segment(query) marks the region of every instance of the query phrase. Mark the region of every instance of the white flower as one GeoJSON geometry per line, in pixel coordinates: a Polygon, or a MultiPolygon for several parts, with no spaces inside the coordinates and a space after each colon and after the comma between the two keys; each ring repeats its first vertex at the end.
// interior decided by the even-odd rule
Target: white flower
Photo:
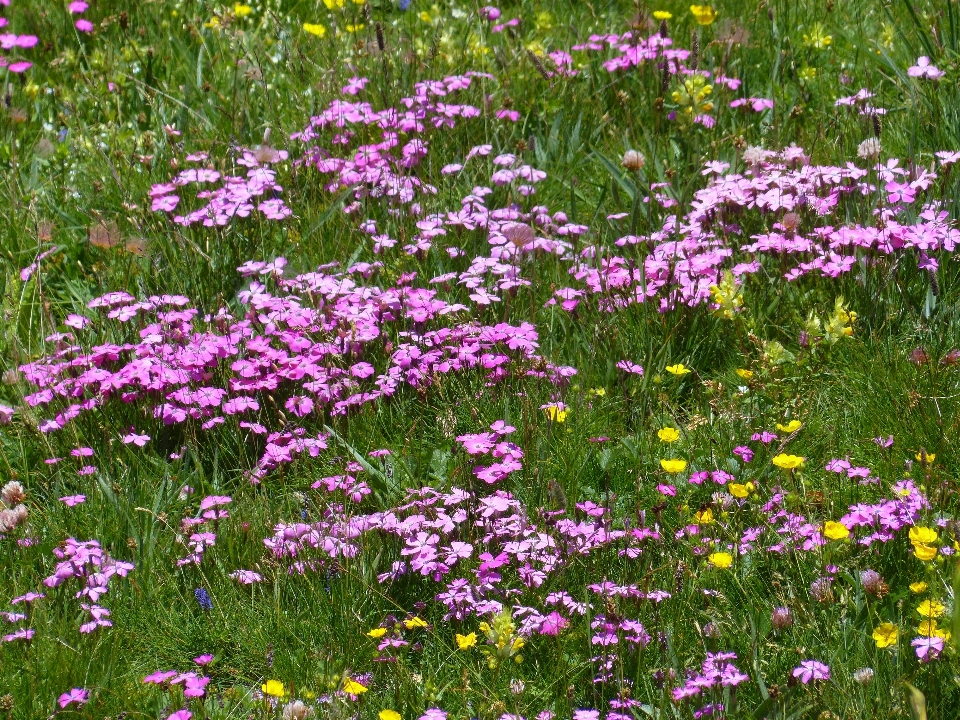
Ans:
{"type": "Polygon", "coordinates": [[[872,159],[878,157],[881,151],[881,147],[879,139],[872,137],[865,140],[859,144],[857,152],[858,156],[863,159],[872,159]]]}

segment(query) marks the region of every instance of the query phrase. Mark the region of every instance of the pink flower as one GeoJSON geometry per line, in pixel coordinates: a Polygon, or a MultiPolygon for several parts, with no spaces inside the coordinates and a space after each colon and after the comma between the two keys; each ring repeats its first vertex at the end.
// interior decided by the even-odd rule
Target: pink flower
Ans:
{"type": "Polygon", "coordinates": [[[192,714],[188,709],[184,708],[175,712],[168,717],[168,720],[191,720],[192,714]]]}
{"type": "Polygon", "coordinates": [[[83,0],[73,0],[68,6],[68,10],[72,13],[77,14],[85,12],[89,8],[88,3],[83,0]]]}
{"type": "Polygon", "coordinates": [[[61,708],[65,708],[69,705],[75,703],[79,705],[83,705],[87,703],[89,699],[89,691],[81,688],[74,688],[59,697],[58,702],[61,708]]]}
{"type": "Polygon", "coordinates": [[[793,669],[792,676],[799,679],[804,684],[808,684],[814,681],[830,679],[830,670],[827,665],[816,660],[806,660],[801,662],[799,666],[793,669]]]}
{"type": "Polygon", "coordinates": [[[73,507],[80,504],[84,503],[86,499],[85,495],[73,495],[59,498],[59,500],[69,507],[73,507]]]}
{"type": "Polygon", "coordinates": [[[131,432],[131,433],[122,437],[122,441],[126,444],[134,444],[140,447],[144,447],[150,439],[150,435],[141,435],[131,432]]]}
{"type": "Polygon", "coordinates": [[[907,74],[912,77],[935,79],[942,77],[945,73],[931,64],[929,57],[924,56],[919,57],[915,66],[908,68],[907,74]]]}
{"type": "Polygon", "coordinates": [[[75,26],[78,31],[88,33],[93,31],[94,27],[92,23],[88,20],[84,19],[76,20],[75,26]]]}
{"type": "Polygon", "coordinates": [[[248,570],[244,570],[237,570],[230,574],[231,578],[236,580],[242,584],[246,584],[248,585],[260,582],[262,581],[262,576],[255,572],[248,570]]]}
{"type": "Polygon", "coordinates": [[[209,654],[204,654],[193,659],[194,662],[199,665],[204,666],[210,663],[213,659],[213,655],[209,654]]]}

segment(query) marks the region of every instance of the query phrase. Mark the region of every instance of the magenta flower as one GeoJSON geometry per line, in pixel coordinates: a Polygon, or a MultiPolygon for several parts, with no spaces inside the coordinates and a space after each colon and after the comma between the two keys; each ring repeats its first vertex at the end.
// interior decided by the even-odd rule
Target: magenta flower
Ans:
{"type": "Polygon", "coordinates": [[[213,655],[209,654],[204,654],[194,658],[193,661],[197,664],[203,666],[207,665],[213,661],[213,655]]]}
{"type": "Polygon", "coordinates": [[[168,717],[168,720],[191,720],[192,714],[188,709],[184,708],[173,713],[168,717]]]}
{"type": "Polygon", "coordinates": [[[816,660],[806,660],[801,662],[799,666],[793,669],[792,676],[799,679],[804,684],[808,684],[814,681],[825,680],[830,680],[830,668],[825,664],[816,660]]]}
{"type": "Polygon", "coordinates": [[[86,495],[73,495],[59,498],[59,500],[69,507],[73,507],[80,504],[84,503],[86,499],[86,495]]]}
{"type": "Polygon", "coordinates": [[[75,22],[75,26],[78,31],[86,33],[92,32],[94,29],[93,23],[88,20],[84,19],[80,19],[75,22]]]}
{"type": "Polygon", "coordinates": [[[73,704],[83,705],[87,703],[89,699],[89,691],[81,688],[74,688],[58,697],[58,702],[61,708],[66,708],[68,705],[73,704]]]}

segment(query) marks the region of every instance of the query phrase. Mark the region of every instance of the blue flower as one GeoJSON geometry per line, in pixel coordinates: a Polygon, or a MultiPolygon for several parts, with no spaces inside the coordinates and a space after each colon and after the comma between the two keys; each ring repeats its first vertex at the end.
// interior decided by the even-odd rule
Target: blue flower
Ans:
{"type": "Polygon", "coordinates": [[[212,600],[208,592],[203,588],[197,588],[194,593],[197,601],[203,610],[213,610],[213,605],[212,600]]]}
{"type": "Polygon", "coordinates": [[[399,8],[403,11],[405,11],[410,7],[412,0],[399,0],[399,8]]]}

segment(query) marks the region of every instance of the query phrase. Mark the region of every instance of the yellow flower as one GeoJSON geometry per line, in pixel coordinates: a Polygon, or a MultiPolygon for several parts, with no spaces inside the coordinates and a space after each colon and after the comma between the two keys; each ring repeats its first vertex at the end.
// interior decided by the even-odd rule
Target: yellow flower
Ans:
{"type": "Polygon", "coordinates": [[[888,622],[883,622],[873,632],[872,636],[878,648],[885,648],[896,644],[898,639],[898,629],[896,625],[888,622]]]}
{"type": "Polygon", "coordinates": [[[682,363],[679,363],[674,365],[665,367],[666,371],[672,374],[678,376],[682,376],[692,371],[690,369],[685,367],[682,363]]]}
{"type": "Polygon", "coordinates": [[[704,510],[695,513],[694,518],[698,524],[708,525],[714,523],[714,518],[713,514],[712,509],[708,508],[704,510]]]}
{"type": "Polygon", "coordinates": [[[379,627],[373,629],[366,633],[370,637],[376,639],[383,637],[387,632],[386,628],[379,627]]]}
{"type": "Polygon", "coordinates": [[[323,0],[325,6],[330,10],[343,7],[345,3],[345,0],[323,0]]]}
{"type": "Polygon", "coordinates": [[[802,466],[805,459],[804,457],[781,453],[772,459],[772,463],[776,466],[785,469],[795,469],[802,466]]]}
{"type": "Polygon", "coordinates": [[[243,17],[249,15],[253,12],[252,8],[248,5],[238,3],[234,5],[233,11],[235,16],[239,17],[243,17]]]}
{"type": "Polygon", "coordinates": [[[368,688],[356,681],[346,676],[343,683],[343,691],[352,695],[359,695],[367,692],[368,688]]]}
{"type": "Polygon", "coordinates": [[[824,49],[830,45],[832,41],[832,36],[826,34],[824,27],[821,23],[816,23],[811,28],[810,35],[803,34],[803,41],[806,45],[815,49],[824,49]]]}
{"type": "Polygon", "coordinates": [[[714,552],[708,558],[709,562],[719,569],[728,569],[732,564],[733,558],[731,554],[724,552],[714,552]]]}
{"type": "Polygon", "coordinates": [[[379,720],[401,720],[401,715],[394,710],[390,709],[384,709],[378,714],[379,720]]]}
{"type": "Polygon", "coordinates": [[[743,379],[748,380],[754,376],[754,372],[748,369],[737,369],[736,374],[743,379]]]}
{"type": "Polygon", "coordinates": [[[922,616],[928,618],[939,618],[944,614],[945,606],[936,600],[928,600],[921,602],[916,611],[922,616]]]}
{"type": "Polygon", "coordinates": [[[951,633],[938,627],[936,621],[937,620],[930,619],[921,622],[917,628],[917,632],[921,635],[927,637],[939,637],[946,641],[950,639],[951,633]]]}
{"type": "Polygon", "coordinates": [[[354,33],[359,32],[363,30],[366,24],[361,23],[359,24],[347,24],[345,27],[346,31],[350,33],[354,33]]]}
{"type": "MultiPolygon", "coordinates": [[[[727,319],[731,319],[738,314],[743,304],[742,288],[736,281],[733,273],[729,270],[725,270],[720,283],[711,285],[709,289],[713,300],[718,306],[713,312],[716,316],[727,319]]],[[[709,91],[703,93],[704,98],[713,89],[708,86],[709,91]]]]}
{"type": "Polygon", "coordinates": [[[673,18],[672,13],[665,11],[662,10],[653,12],[653,17],[658,20],[668,20],[673,18]]]}
{"type": "Polygon", "coordinates": [[[709,25],[714,22],[717,16],[717,12],[710,6],[704,5],[690,5],[690,11],[693,15],[696,22],[701,25],[709,25]]]}
{"type": "Polygon", "coordinates": [[[909,531],[909,539],[912,545],[929,545],[934,543],[938,540],[938,536],[935,530],[921,526],[912,526],[909,531]]]}
{"type": "Polygon", "coordinates": [[[415,616],[415,617],[405,620],[404,619],[404,623],[405,627],[409,630],[417,628],[421,628],[428,627],[428,623],[419,617],[415,616]]]}
{"type": "Polygon", "coordinates": [[[564,423],[570,411],[557,405],[549,405],[544,409],[550,420],[559,423],[564,423]]]}
{"type": "Polygon", "coordinates": [[[917,461],[927,464],[932,464],[937,456],[933,453],[916,453],[915,457],[917,461]]]}
{"type": "Polygon", "coordinates": [[[776,424],[777,429],[783,432],[791,433],[794,432],[802,427],[802,422],[798,420],[794,419],[785,425],[778,423],[776,424]]]}
{"type": "Polygon", "coordinates": [[[284,687],[282,682],[277,680],[269,680],[264,684],[262,686],[262,692],[266,695],[276,697],[281,697],[285,695],[284,687]]]}
{"type": "Polygon", "coordinates": [[[429,23],[431,22],[431,18],[429,13],[426,11],[422,11],[419,16],[420,20],[424,22],[429,23]]]}
{"type": "Polygon", "coordinates": [[[680,434],[677,429],[670,427],[665,427],[658,431],[657,435],[660,440],[666,443],[672,443],[680,438],[680,434]]]}
{"type": "MultiPolygon", "coordinates": [[[[593,388],[588,390],[588,394],[594,396],[600,397],[604,397],[606,393],[605,388],[593,388]]],[[[532,51],[534,49],[528,48],[532,51]]]]}
{"type": "Polygon", "coordinates": [[[909,589],[914,593],[918,594],[924,592],[928,586],[926,582],[922,581],[918,581],[910,584],[909,589]]]}
{"type": "Polygon", "coordinates": [[[687,461],[680,459],[661,459],[660,462],[661,467],[668,473],[678,473],[683,471],[687,465],[687,461]]]}
{"type": "MultiPolygon", "coordinates": [[[[689,116],[695,116],[712,111],[714,106],[712,102],[707,99],[712,92],[712,86],[706,83],[706,78],[701,74],[697,73],[682,80],[679,89],[673,92],[671,96],[674,102],[684,108],[684,113],[689,116]]],[[[724,296],[718,285],[716,292],[711,289],[715,301],[726,305],[726,309],[721,313],[725,316],[732,317],[733,313],[742,303],[742,297],[737,298],[733,297],[728,298],[724,296]],[[730,311],[728,316],[726,310],[730,311]]],[[[727,292],[738,293],[738,289],[727,292]]],[[[731,275],[730,283],[735,286],[731,275]]]]}
{"type": "Polygon", "coordinates": [[[730,494],[737,498],[747,498],[755,488],[753,484],[749,482],[745,484],[735,483],[730,483],[729,488],[730,494]]]}
{"type": "Polygon", "coordinates": [[[842,540],[848,538],[850,534],[849,530],[846,526],[839,522],[833,521],[827,521],[824,526],[823,535],[831,540],[842,540]]]}
{"type": "Polygon", "coordinates": [[[938,550],[934,546],[922,544],[916,544],[914,547],[914,554],[920,561],[928,562],[934,559],[937,555],[938,550]]]}
{"type": "Polygon", "coordinates": [[[816,68],[808,67],[803,67],[798,73],[801,79],[806,80],[812,80],[816,77],[817,73],[816,68]]]}
{"type": "Polygon", "coordinates": [[[467,635],[457,634],[456,636],[456,640],[459,650],[465,650],[474,647],[477,643],[477,636],[475,632],[472,632],[467,635]]]}
{"type": "Polygon", "coordinates": [[[218,17],[214,16],[207,22],[203,24],[205,28],[214,29],[219,28],[221,23],[218,17]]]}
{"type": "Polygon", "coordinates": [[[309,34],[319,37],[324,37],[326,33],[326,27],[320,24],[308,23],[303,23],[303,30],[309,34]]]}

